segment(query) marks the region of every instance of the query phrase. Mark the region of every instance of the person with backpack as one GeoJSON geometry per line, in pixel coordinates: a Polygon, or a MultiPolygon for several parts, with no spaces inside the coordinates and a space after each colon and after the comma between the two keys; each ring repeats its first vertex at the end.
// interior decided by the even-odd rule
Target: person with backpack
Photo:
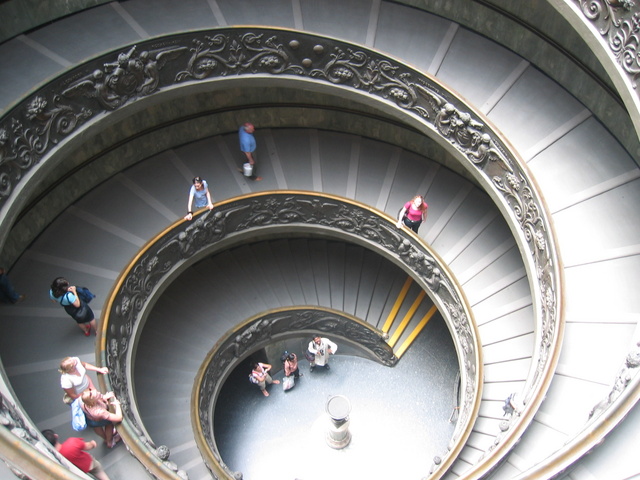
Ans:
{"type": "Polygon", "coordinates": [[[273,380],[269,373],[272,368],[271,364],[257,362],[252,365],[252,371],[249,377],[251,383],[257,384],[266,398],[269,394],[266,389],[266,384],[278,384],[281,382],[278,380],[273,380]]]}
{"type": "Polygon", "coordinates": [[[66,312],[73,318],[84,333],[85,336],[89,336],[92,328],[96,336],[97,334],[97,324],[94,313],[87,303],[95,296],[86,289],[70,285],[69,281],[63,277],[57,277],[52,283],[49,295],[52,300],[62,305],[66,312]],[[84,300],[81,296],[85,296],[84,300]]]}
{"type": "Polygon", "coordinates": [[[121,437],[117,432],[114,424],[122,422],[123,416],[121,405],[113,392],[109,392],[103,394],[96,390],[90,388],[82,393],[80,397],[80,406],[85,415],[87,426],[93,428],[94,432],[104,440],[107,448],[113,448],[117,443],[121,441],[121,437]]]}

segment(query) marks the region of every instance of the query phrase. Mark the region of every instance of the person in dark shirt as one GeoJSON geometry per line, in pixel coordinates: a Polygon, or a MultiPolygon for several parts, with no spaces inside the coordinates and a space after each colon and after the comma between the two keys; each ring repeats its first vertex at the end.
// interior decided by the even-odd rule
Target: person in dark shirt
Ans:
{"type": "Polygon", "coordinates": [[[4,268],[0,267],[0,302],[10,304],[15,304],[20,302],[25,299],[25,295],[17,293],[8,277],[4,268]]]}

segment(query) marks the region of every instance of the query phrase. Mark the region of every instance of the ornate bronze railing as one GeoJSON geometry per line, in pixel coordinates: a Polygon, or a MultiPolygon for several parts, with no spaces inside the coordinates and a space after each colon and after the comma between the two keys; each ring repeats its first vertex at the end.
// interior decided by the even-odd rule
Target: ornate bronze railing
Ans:
{"type": "Polygon", "coordinates": [[[375,105],[437,141],[469,171],[493,198],[504,214],[520,247],[533,295],[536,337],[530,374],[521,393],[522,409],[508,421],[484,459],[473,469],[477,473],[490,470],[493,457],[500,457],[513,447],[532,419],[550,382],[556,365],[562,328],[561,277],[559,260],[546,208],[525,165],[487,120],[435,79],[374,51],[344,42],[290,30],[244,27],[195,32],[148,40],[93,60],[68,72],[43,87],[0,119],[0,213],[13,213],[3,216],[0,236],[5,235],[14,216],[13,203],[19,208],[22,200],[15,192],[25,188],[23,179],[76,135],[93,126],[109,125],[109,115],[115,112],[121,117],[138,102],[181,86],[191,86],[234,77],[264,81],[271,79],[329,88],[331,92],[375,105]]]}
{"type": "MultiPolygon", "coordinates": [[[[341,239],[362,245],[381,254],[406,270],[422,286],[438,307],[452,334],[461,370],[461,400],[459,417],[452,436],[450,454],[442,462],[442,473],[452,463],[469,434],[478,410],[481,396],[482,361],[477,331],[460,290],[445,264],[415,235],[395,226],[396,220],[361,204],[337,197],[308,192],[268,192],[241,197],[217,204],[214,210],[201,213],[191,223],[181,220],[163,232],[145,247],[123,273],[110,296],[104,316],[100,349],[102,361],[111,369],[104,388],[113,390],[122,401],[125,430],[135,432],[134,444],[147,451],[143,458],[155,455],[156,446],[146,433],[135,404],[134,391],[129,381],[132,377],[131,360],[144,318],[157,297],[181,271],[206,256],[259,236],[296,233],[314,234],[341,239]]],[[[377,357],[383,360],[390,350],[374,346],[365,330],[344,337],[360,343],[363,348],[379,352],[377,357]]],[[[206,417],[201,426],[208,440],[212,440],[211,431],[203,426],[209,423],[206,417]]],[[[234,348],[238,359],[246,353],[238,343],[234,348]]],[[[218,467],[213,465],[212,472],[219,474],[218,467]]],[[[208,385],[204,390],[212,392],[208,385]]]]}
{"type": "Polygon", "coordinates": [[[20,409],[0,392],[0,457],[7,465],[17,478],[24,479],[34,478],[32,479],[49,478],[59,480],[86,480],[90,477],[74,466],[58,453],[53,447],[38,431],[20,409]]]}
{"type": "Polygon", "coordinates": [[[310,306],[303,306],[296,308],[287,308],[268,312],[259,315],[237,326],[224,337],[218,341],[202,364],[196,377],[192,397],[192,421],[196,434],[195,439],[209,469],[217,479],[227,475],[239,477],[239,472],[230,471],[220,456],[214,434],[214,420],[215,404],[220,390],[231,372],[238,363],[254,352],[278,341],[293,337],[304,336],[308,337],[314,333],[328,333],[334,338],[357,347],[360,355],[387,366],[394,366],[398,360],[390,346],[386,343],[384,334],[367,323],[340,312],[329,309],[310,306]]]}

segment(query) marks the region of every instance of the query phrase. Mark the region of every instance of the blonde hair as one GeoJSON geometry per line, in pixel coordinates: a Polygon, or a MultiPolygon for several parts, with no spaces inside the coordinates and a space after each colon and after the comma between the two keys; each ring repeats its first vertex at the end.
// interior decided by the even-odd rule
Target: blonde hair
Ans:
{"type": "Polygon", "coordinates": [[[71,372],[76,366],[77,364],[74,358],[75,357],[65,357],[61,362],[58,370],[60,373],[67,374],[71,372]],[[69,363],[73,360],[73,364],[69,363]]]}
{"type": "Polygon", "coordinates": [[[82,402],[87,406],[92,407],[96,404],[96,399],[91,398],[91,389],[86,389],[81,395],[82,402]]]}

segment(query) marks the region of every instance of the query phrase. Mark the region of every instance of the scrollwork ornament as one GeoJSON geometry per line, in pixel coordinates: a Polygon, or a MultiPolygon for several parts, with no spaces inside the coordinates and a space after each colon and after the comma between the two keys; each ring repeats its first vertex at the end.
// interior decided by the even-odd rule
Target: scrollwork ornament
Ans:
{"type": "Polygon", "coordinates": [[[217,394],[228,374],[241,358],[273,341],[280,336],[290,336],[295,333],[306,334],[310,331],[319,332],[330,332],[335,336],[347,339],[359,345],[373,358],[385,365],[394,366],[398,360],[393,351],[378,332],[338,313],[309,307],[269,313],[254,320],[229,336],[216,346],[214,351],[210,354],[200,381],[197,401],[197,420],[200,425],[203,436],[215,461],[231,475],[235,474],[223,462],[216,446],[211,415],[215,408],[214,404],[217,394]]]}
{"type": "Polygon", "coordinates": [[[85,108],[80,108],[76,111],[68,105],[63,104],[60,96],[54,94],[51,107],[44,96],[36,95],[25,106],[24,121],[14,117],[10,121],[10,128],[0,126],[0,198],[7,197],[11,192],[13,187],[22,177],[24,173],[37,164],[51,146],[74,131],[78,125],[91,116],[91,111],[85,108]]]}
{"type": "Polygon", "coordinates": [[[228,42],[228,36],[221,34],[211,36],[206,36],[204,41],[197,38],[192,40],[193,46],[190,50],[191,56],[187,64],[186,69],[178,72],[175,78],[177,82],[193,79],[196,80],[201,80],[218,73],[223,75],[222,69],[228,69],[227,60],[221,55],[225,48],[228,42]]]}
{"type": "Polygon", "coordinates": [[[246,33],[239,38],[231,38],[227,35],[221,34],[210,36],[205,36],[204,40],[194,39],[193,46],[190,50],[191,56],[185,69],[176,74],[176,82],[182,82],[188,80],[201,80],[211,76],[224,76],[232,74],[240,74],[248,72],[255,73],[265,72],[271,74],[291,73],[300,75],[304,73],[304,69],[300,66],[292,63],[283,45],[277,42],[277,36],[273,35],[263,40],[264,34],[246,33]]]}
{"type": "Polygon", "coordinates": [[[421,117],[430,118],[429,109],[420,104],[420,94],[425,88],[412,82],[410,73],[406,71],[400,71],[398,66],[394,65],[389,60],[373,58],[365,52],[349,49],[345,51],[336,47],[334,51],[330,56],[331,60],[322,67],[311,70],[309,74],[311,78],[322,78],[334,84],[344,85],[389,99],[402,108],[412,110],[421,117]]]}
{"type": "MultiPolygon", "coordinates": [[[[190,33],[150,40],[116,54],[111,53],[80,66],[42,88],[7,114],[0,123],[0,206],[4,205],[28,170],[54,151],[60,141],[78,131],[88,118],[104,115],[182,82],[196,82],[244,74],[297,75],[379,97],[414,116],[436,135],[452,145],[483,177],[515,220],[521,238],[526,238],[531,252],[526,261],[533,263],[539,280],[553,275],[553,240],[542,218],[542,205],[519,162],[495,131],[451,93],[421,73],[366,49],[304,33],[252,27],[190,33]]],[[[181,230],[163,252],[155,250],[145,258],[152,270],[145,273],[142,265],[133,277],[123,282],[123,291],[114,301],[117,315],[109,330],[124,351],[132,347],[127,343],[135,328],[135,322],[158,282],[174,268],[210,242],[238,231],[238,224],[248,219],[237,216],[237,212],[253,207],[243,204],[227,208],[219,216],[214,212],[188,232],[181,230]]],[[[370,243],[397,252],[398,257],[417,267],[421,279],[438,295],[451,288],[408,239],[406,245],[394,228],[346,204],[324,200],[317,202],[307,198],[308,205],[286,205],[274,214],[273,207],[255,208],[255,217],[245,225],[247,230],[263,222],[313,223],[357,235],[370,243]]],[[[635,75],[638,23],[630,1],[576,0],[609,38],[631,75],[635,75]]],[[[547,308],[548,318],[536,320],[545,327],[544,344],[554,345],[557,310],[547,308]]],[[[534,289],[549,297],[560,298],[557,282],[545,282],[534,289]]],[[[540,372],[548,370],[549,357],[542,351],[540,372]]],[[[551,304],[547,298],[540,302],[551,304]]]]}
{"type": "MultiPolygon", "coordinates": [[[[53,447],[46,441],[41,442],[37,432],[28,422],[19,409],[2,394],[0,394],[0,428],[5,428],[11,432],[15,437],[28,443],[36,449],[46,451],[48,458],[66,467],[53,447]]],[[[12,472],[18,478],[28,480],[31,478],[12,465],[5,462],[12,472]]]]}
{"type": "Polygon", "coordinates": [[[606,397],[593,407],[589,414],[589,419],[596,417],[603,413],[608,407],[618,399],[631,382],[638,374],[640,370],[640,341],[636,343],[627,355],[623,365],[619,370],[614,380],[612,388],[606,397]]]}
{"type": "Polygon", "coordinates": [[[640,74],[640,35],[640,13],[634,9],[637,3],[633,0],[578,0],[582,12],[588,20],[592,22],[602,36],[606,37],[609,48],[619,64],[628,75],[635,90],[637,86],[637,79],[640,74]]]}
{"type": "MultiPolygon", "coordinates": [[[[147,246],[124,276],[112,301],[108,319],[106,362],[111,371],[110,386],[123,402],[123,410],[134,428],[142,432],[137,414],[130,406],[127,357],[139,323],[159,286],[174,271],[194,256],[198,257],[221,241],[236,233],[276,226],[286,226],[290,229],[296,225],[326,229],[357,237],[397,258],[415,273],[435,296],[440,298],[447,311],[442,313],[453,323],[460,346],[462,367],[467,371],[460,418],[468,422],[477,384],[476,348],[470,321],[451,282],[444,273],[444,269],[420,242],[399,233],[395,226],[370,209],[332,197],[323,197],[313,193],[266,193],[230,201],[197,215],[192,222],[179,221],[159,239],[147,246]]],[[[298,312],[261,318],[238,331],[216,355],[216,368],[209,371],[202,382],[203,396],[211,399],[226,370],[237,360],[259,345],[269,343],[274,336],[285,335],[292,329],[311,331],[330,331],[365,347],[383,364],[392,365],[398,360],[379,333],[374,333],[343,318],[323,312],[298,312]]],[[[204,432],[211,419],[211,405],[201,398],[199,403],[204,432]]],[[[208,444],[214,445],[213,433],[205,433],[208,444]]]]}

